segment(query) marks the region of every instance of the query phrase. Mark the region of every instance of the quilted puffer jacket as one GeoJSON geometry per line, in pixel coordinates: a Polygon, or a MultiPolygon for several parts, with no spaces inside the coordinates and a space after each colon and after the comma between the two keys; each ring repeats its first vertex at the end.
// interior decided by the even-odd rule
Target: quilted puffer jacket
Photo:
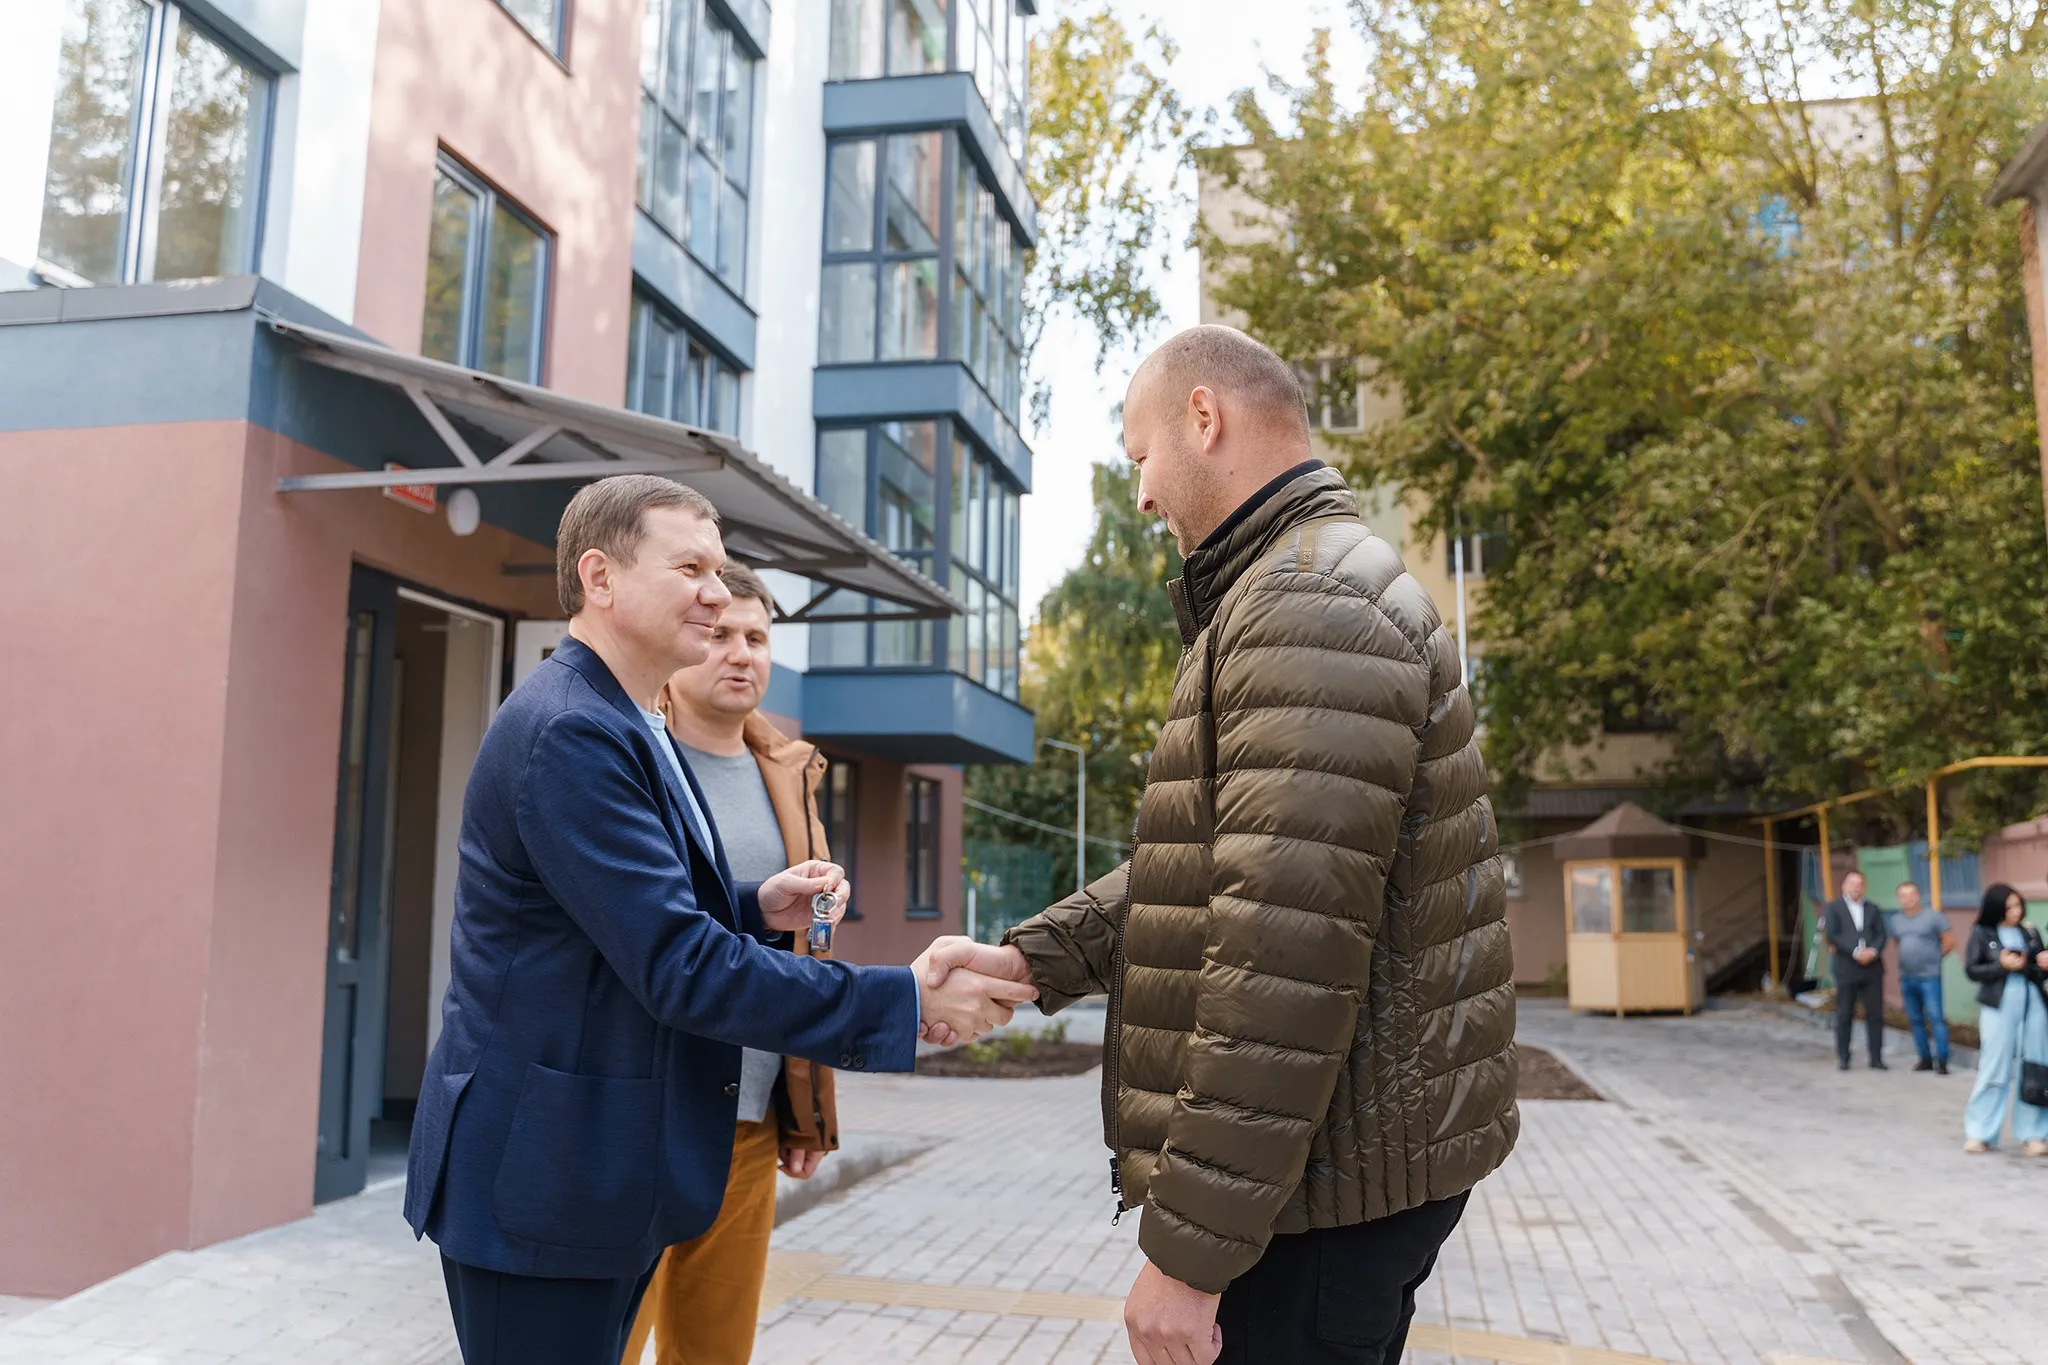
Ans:
{"type": "Polygon", "coordinates": [[[1497,834],[1454,640],[1394,549],[1363,526],[1343,476],[1318,465],[1274,481],[1191,555],[1171,588],[1184,648],[1137,818],[1132,859],[1105,879],[1010,931],[1050,1012],[1090,994],[1109,994],[1103,1110],[1119,1207],[1143,1205],[1140,1248],[1167,1275],[1215,1293],[1258,1261],[1272,1235],[1376,1219],[1468,1190],[1505,1160],[1517,1137],[1512,971],[1497,834]]]}

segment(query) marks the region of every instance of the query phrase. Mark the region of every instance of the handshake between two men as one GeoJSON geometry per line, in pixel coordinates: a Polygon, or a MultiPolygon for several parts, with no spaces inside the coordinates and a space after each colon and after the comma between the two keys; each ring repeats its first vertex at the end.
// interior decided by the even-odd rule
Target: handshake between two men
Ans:
{"type": "MultiPolygon", "coordinates": [[[[918,985],[920,1013],[919,1039],[941,1046],[972,1042],[1011,1020],[1016,1004],[1035,1000],[1038,993],[1029,978],[1022,955],[1011,949],[992,947],[962,936],[944,936],[935,940],[911,965],[918,985]]],[[[765,924],[775,931],[805,934],[823,926],[826,946],[850,902],[850,887],[843,868],[826,860],[811,860],[792,867],[759,884],[757,897],[765,924]]]]}

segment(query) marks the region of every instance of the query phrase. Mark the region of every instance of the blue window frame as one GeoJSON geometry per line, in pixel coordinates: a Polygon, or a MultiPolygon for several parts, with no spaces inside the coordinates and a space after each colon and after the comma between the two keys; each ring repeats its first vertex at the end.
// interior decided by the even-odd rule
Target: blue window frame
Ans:
{"type": "Polygon", "coordinates": [[[629,349],[627,407],[652,415],[737,437],[739,433],[741,374],[704,345],[664,309],[635,290],[629,349]]]}
{"type": "Polygon", "coordinates": [[[811,667],[948,668],[1007,698],[1017,697],[1020,623],[1018,607],[1020,493],[997,460],[977,448],[956,425],[939,418],[826,429],[819,436],[816,497],[927,575],[947,585],[967,605],[967,614],[940,622],[886,619],[890,604],[867,598],[846,608],[876,612],[878,620],[818,623],[810,628],[811,667]]]}
{"type": "Polygon", "coordinates": [[[827,80],[839,81],[926,74],[946,70],[970,72],[1015,161],[1023,166],[1025,153],[1028,40],[1025,17],[1012,0],[833,0],[827,80]]]}
{"type": "Polygon", "coordinates": [[[421,354],[535,385],[542,381],[551,239],[546,231],[481,178],[443,152],[437,166],[432,202],[421,345],[421,354]]]}
{"type": "Polygon", "coordinates": [[[966,365],[999,408],[1015,418],[1021,399],[1023,247],[956,134],[932,131],[833,141],[828,150],[826,207],[819,338],[820,365],[951,358],[966,365]]]}
{"type": "Polygon", "coordinates": [[[638,203],[650,217],[737,293],[744,289],[755,62],[707,0],[647,0],[643,18],[638,203]]]}
{"type": "Polygon", "coordinates": [[[938,884],[940,821],[940,785],[936,780],[915,776],[906,776],[906,918],[930,919],[939,917],[938,884]]]}

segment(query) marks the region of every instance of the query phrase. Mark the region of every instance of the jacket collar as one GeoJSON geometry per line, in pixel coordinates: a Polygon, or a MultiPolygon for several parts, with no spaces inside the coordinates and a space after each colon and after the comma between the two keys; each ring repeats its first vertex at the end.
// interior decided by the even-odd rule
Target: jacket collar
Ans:
{"type": "Polygon", "coordinates": [[[1245,501],[1185,559],[1182,575],[1168,585],[1184,644],[1189,643],[1208,625],[1224,595],[1264,553],[1292,530],[1315,518],[1357,515],[1356,502],[1342,473],[1313,459],[1283,473],[1245,501]]]}
{"type": "MultiPolygon", "coordinates": [[[[549,657],[549,662],[558,661],[582,674],[598,694],[630,721],[634,729],[653,736],[644,711],[625,693],[606,663],[586,643],[567,635],[549,657]]],[[[675,766],[658,758],[657,777],[677,809],[686,836],[713,865],[729,886],[731,877],[714,825],[700,831],[688,813],[690,802],[680,790],[675,766]]],[[[692,776],[686,776],[691,796],[707,822],[715,821],[706,798],[692,776]]],[[[665,729],[655,742],[675,742],[665,729]]],[[[687,763],[682,764],[685,773],[689,772],[687,763]]]]}
{"type": "Polygon", "coordinates": [[[791,739],[782,732],[758,710],[748,714],[744,724],[743,741],[761,764],[776,767],[801,776],[815,760],[822,762],[822,756],[816,746],[807,741],[791,739]]]}
{"type": "Polygon", "coordinates": [[[645,725],[645,714],[638,705],[626,695],[609,667],[597,653],[586,644],[572,635],[566,635],[549,657],[550,661],[559,661],[583,675],[596,691],[625,716],[641,726],[645,725]]]}

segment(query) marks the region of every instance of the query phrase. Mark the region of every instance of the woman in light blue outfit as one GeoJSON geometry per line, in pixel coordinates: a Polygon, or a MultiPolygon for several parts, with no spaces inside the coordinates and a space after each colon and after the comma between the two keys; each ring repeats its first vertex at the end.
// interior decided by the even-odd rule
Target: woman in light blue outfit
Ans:
{"type": "Polygon", "coordinates": [[[2010,1107],[2013,1133],[2027,1156],[2048,1156],[2048,1109],[2018,1100],[2021,1060],[2048,1062],[2048,996],[2041,987],[2048,978],[2048,953],[2038,932],[2024,922],[2026,905],[2019,893],[2001,883],[1986,890],[1965,957],[1965,973],[1978,984],[1980,1044],[1977,1079],[1965,1111],[1966,1152],[1983,1153],[1997,1146],[2010,1107]]]}

